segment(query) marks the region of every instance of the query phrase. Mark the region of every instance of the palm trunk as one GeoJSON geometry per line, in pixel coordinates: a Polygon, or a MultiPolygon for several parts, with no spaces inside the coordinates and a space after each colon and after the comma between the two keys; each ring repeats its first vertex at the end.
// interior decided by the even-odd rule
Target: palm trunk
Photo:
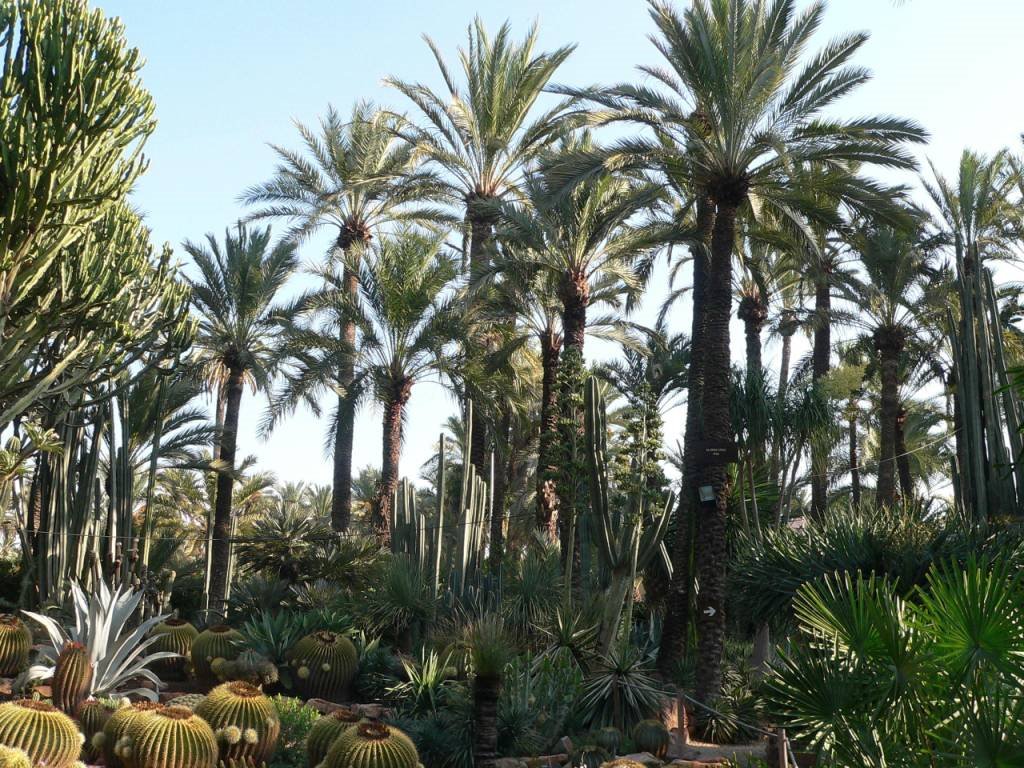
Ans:
{"type": "Polygon", "coordinates": [[[473,768],[491,768],[497,759],[498,733],[498,703],[500,692],[500,680],[490,677],[476,676],[473,680],[472,688],[473,700],[473,768]]]}
{"type": "Polygon", "coordinates": [[[555,466],[554,449],[558,431],[557,384],[558,366],[562,340],[557,333],[550,329],[540,336],[542,363],[542,391],[539,446],[536,495],[537,513],[536,523],[538,530],[546,534],[553,540],[557,534],[553,529],[554,516],[558,505],[557,490],[554,483],[559,469],[555,466]]]}
{"type": "Polygon", "coordinates": [[[910,501],[913,497],[913,483],[910,468],[910,460],[905,437],[905,422],[907,414],[905,409],[900,408],[897,415],[896,428],[895,457],[902,496],[905,501],[910,501]]]}
{"type": "MultiPolygon", "coordinates": [[[[696,623],[698,634],[698,651],[695,698],[702,703],[711,704],[720,696],[722,679],[722,660],[725,636],[725,602],[727,583],[726,523],[730,487],[726,461],[716,457],[703,456],[696,474],[698,487],[709,486],[713,488],[714,502],[701,504],[694,543],[696,568],[700,586],[697,602],[696,623]]],[[[730,391],[731,387],[730,331],[732,297],[732,261],[738,200],[729,198],[718,202],[711,247],[711,266],[707,288],[703,395],[701,401],[701,439],[731,439],[730,391]]]]}
{"type": "MultiPolygon", "coordinates": [[[[826,278],[816,284],[815,301],[816,322],[814,332],[812,356],[812,381],[817,382],[829,373],[830,367],[831,343],[831,287],[826,278]]],[[[828,445],[822,445],[820,440],[813,440],[811,444],[811,513],[818,518],[824,513],[827,501],[828,481],[828,445]]]]}
{"type": "Polygon", "coordinates": [[[219,460],[225,465],[217,477],[212,536],[209,599],[209,611],[224,616],[231,551],[231,533],[232,499],[237,437],[241,400],[243,392],[243,370],[238,366],[230,368],[225,395],[225,415],[220,440],[219,460]]]}
{"type": "Polygon", "coordinates": [[[495,439],[495,458],[493,494],[493,507],[491,511],[489,549],[489,560],[492,574],[498,574],[504,552],[504,528],[509,476],[512,469],[511,422],[511,412],[508,406],[500,406],[501,418],[495,439]]]}
{"type": "Polygon", "coordinates": [[[859,507],[861,500],[861,490],[859,460],[858,449],[857,416],[855,401],[851,399],[848,416],[849,462],[850,469],[852,502],[855,507],[859,507]]]}
{"type": "Polygon", "coordinates": [[[762,354],[761,333],[767,317],[767,309],[759,296],[744,296],[737,311],[737,317],[743,321],[745,334],[746,370],[748,380],[755,375],[760,375],[762,371],[762,354]]]}
{"type": "Polygon", "coordinates": [[[880,450],[876,499],[879,506],[892,506],[895,501],[897,419],[899,414],[898,387],[898,368],[901,345],[897,334],[880,330],[875,332],[875,346],[880,356],[881,399],[880,408],[880,450]]]}
{"type": "MultiPolygon", "coordinates": [[[[345,390],[345,394],[339,397],[338,414],[335,431],[332,478],[333,482],[331,514],[332,528],[337,531],[346,531],[350,525],[352,501],[352,464],[355,412],[355,398],[352,389],[354,380],[356,331],[355,324],[349,320],[344,320],[339,331],[346,350],[339,371],[339,385],[345,390]]],[[[368,243],[370,234],[347,227],[337,241],[346,257],[346,261],[342,277],[344,290],[353,302],[358,297],[358,252],[352,249],[352,245],[368,243]]]]}
{"type": "Polygon", "coordinates": [[[402,446],[402,420],[404,408],[411,394],[412,382],[403,379],[392,383],[384,407],[382,445],[382,466],[380,483],[373,507],[374,511],[372,524],[382,545],[386,546],[390,541],[390,526],[392,515],[393,498],[399,481],[399,468],[402,446]]]}
{"type": "Polygon", "coordinates": [[[715,219],[714,205],[707,199],[700,199],[697,208],[698,243],[691,248],[693,266],[691,340],[691,357],[687,380],[687,410],[683,446],[684,459],[681,489],[676,512],[676,531],[672,549],[673,573],[666,602],[665,619],[657,662],[658,669],[664,677],[669,677],[684,657],[688,638],[693,576],[692,561],[694,517],[695,445],[699,437],[701,405],[704,383],[705,331],[706,292],[709,269],[709,246],[715,219]]]}
{"type": "Polygon", "coordinates": [[[560,294],[563,306],[563,334],[565,349],[577,349],[582,356],[583,352],[586,326],[586,315],[589,302],[589,284],[585,275],[571,274],[566,274],[563,279],[560,294]]]}
{"type": "Polygon", "coordinates": [[[213,461],[220,459],[221,443],[221,438],[224,426],[226,399],[224,386],[218,384],[215,394],[216,399],[215,422],[215,433],[212,451],[213,461]]]}
{"type": "MultiPolygon", "coordinates": [[[[494,228],[496,221],[494,213],[485,207],[492,201],[474,195],[466,199],[467,212],[466,217],[470,228],[469,273],[470,280],[474,281],[489,265],[494,245],[494,228]]],[[[478,403],[474,410],[474,416],[471,433],[470,460],[480,477],[487,478],[489,473],[487,458],[488,448],[488,425],[486,415],[490,412],[485,403],[478,403]]],[[[489,352],[493,352],[495,347],[492,341],[484,339],[484,348],[489,352]]]]}

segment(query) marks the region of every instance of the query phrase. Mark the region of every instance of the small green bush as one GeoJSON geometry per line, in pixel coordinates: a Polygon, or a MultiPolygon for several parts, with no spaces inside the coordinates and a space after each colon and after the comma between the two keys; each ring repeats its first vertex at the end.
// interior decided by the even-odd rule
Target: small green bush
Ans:
{"type": "Polygon", "coordinates": [[[321,716],[318,711],[305,705],[301,700],[281,695],[277,695],[271,698],[278,711],[281,728],[277,751],[267,768],[305,768],[306,754],[306,738],[313,725],[321,716]]]}

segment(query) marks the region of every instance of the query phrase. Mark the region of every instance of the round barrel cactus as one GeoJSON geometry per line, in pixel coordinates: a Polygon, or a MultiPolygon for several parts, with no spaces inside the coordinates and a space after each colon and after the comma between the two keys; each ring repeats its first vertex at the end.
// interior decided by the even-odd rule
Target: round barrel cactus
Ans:
{"type": "Polygon", "coordinates": [[[193,625],[183,619],[171,618],[157,625],[152,631],[152,636],[157,639],[149,646],[149,652],[169,652],[178,654],[183,657],[179,659],[164,659],[154,662],[154,671],[164,679],[173,680],[180,680],[186,678],[193,643],[199,633],[193,625]]]}
{"type": "Polygon", "coordinates": [[[616,728],[612,726],[608,726],[600,729],[593,736],[593,742],[598,746],[604,749],[612,755],[618,754],[622,739],[622,733],[616,728]]]}
{"type": "Polygon", "coordinates": [[[0,614],[0,676],[7,677],[14,677],[23,671],[28,665],[32,641],[31,631],[18,617],[10,614],[0,614]]]}
{"type": "Polygon", "coordinates": [[[213,672],[221,682],[240,680],[257,686],[272,685],[278,681],[278,669],[276,664],[264,656],[255,651],[247,649],[241,652],[235,660],[217,659],[210,665],[213,672]]]}
{"type": "Polygon", "coordinates": [[[96,734],[101,733],[104,727],[113,714],[114,710],[106,704],[95,699],[89,699],[79,706],[76,718],[84,738],[82,753],[89,762],[97,762],[102,752],[93,742],[96,734]]]}
{"type": "Polygon", "coordinates": [[[205,699],[205,694],[184,694],[176,697],[167,702],[165,706],[182,706],[194,711],[196,707],[200,703],[205,699]]]}
{"type": "Polygon", "coordinates": [[[21,700],[0,705],[0,744],[12,748],[23,750],[35,764],[44,765],[48,768],[70,768],[78,759],[82,744],[82,737],[74,721],[50,704],[41,701],[21,700]]]}
{"type": "Polygon", "coordinates": [[[273,703],[259,688],[244,681],[233,681],[215,687],[195,709],[195,713],[209,724],[218,740],[221,760],[232,761],[256,765],[268,760],[274,751],[280,732],[278,713],[273,703]]]}
{"type": "Polygon", "coordinates": [[[116,710],[108,720],[101,731],[95,735],[92,742],[94,747],[103,751],[105,765],[109,768],[124,768],[125,764],[119,753],[126,745],[128,730],[137,719],[148,716],[155,712],[163,709],[164,705],[154,702],[136,702],[116,710]]]}
{"type": "Polygon", "coordinates": [[[600,768],[647,768],[644,764],[628,758],[618,758],[602,764],[600,768]]]}
{"type": "Polygon", "coordinates": [[[69,715],[75,715],[79,706],[88,698],[91,688],[94,672],[88,649],[83,644],[76,642],[67,642],[56,659],[52,682],[52,698],[54,705],[69,715]]]}
{"type": "Polygon", "coordinates": [[[295,671],[295,690],[304,698],[318,697],[331,701],[342,701],[357,671],[358,653],[350,640],[342,634],[324,630],[312,633],[298,641],[289,654],[291,664],[295,671]]]}
{"type": "Polygon", "coordinates": [[[419,762],[417,750],[409,737],[400,730],[379,722],[369,721],[357,724],[345,731],[332,743],[322,764],[324,768],[349,768],[353,766],[380,768],[417,768],[419,762]]]}
{"type": "Polygon", "coordinates": [[[343,733],[361,720],[360,715],[353,709],[342,707],[319,718],[313,725],[307,735],[307,748],[308,766],[314,768],[322,762],[334,740],[343,733]]]}
{"type": "Polygon", "coordinates": [[[33,764],[27,753],[20,749],[11,747],[0,746],[0,768],[33,768],[33,764]]]}
{"type": "Polygon", "coordinates": [[[194,673],[199,680],[210,682],[218,682],[212,667],[213,663],[218,659],[234,660],[240,654],[243,637],[239,632],[226,625],[215,625],[199,633],[192,643],[191,653],[194,673]]]}
{"type": "Polygon", "coordinates": [[[121,757],[133,768],[215,768],[218,760],[218,749],[214,734],[207,722],[185,707],[164,707],[146,716],[137,718],[130,724],[125,742],[121,749],[121,757]]]}
{"type": "Polygon", "coordinates": [[[670,734],[665,725],[660,720],[648,719],[639,722],[633,729],[632,736],[635,745],[638,750],[647,752],[660,759],[666,755],[670,742],[670,734]]]}

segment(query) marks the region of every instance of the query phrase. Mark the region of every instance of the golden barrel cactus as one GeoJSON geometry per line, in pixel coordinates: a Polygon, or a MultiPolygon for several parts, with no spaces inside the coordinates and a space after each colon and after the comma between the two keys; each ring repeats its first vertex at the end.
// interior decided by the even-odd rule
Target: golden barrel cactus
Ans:
{"type": "Polygon", "coordinates": [[[86,761],[96,763],[102,754],[102,750],[93,744],[96,734],[101,733],[104,727],[115,711],[109,706],[95,699],[89,699],[81,704],[76,715],[76,719],[84,738],[82,754],[86,761]]]}
{"type": "Polygon", "coordinates": [[[130,724],[127,735],[120,750],[120,757],[132,768],[215,768],[218,760],[218,749],[214,734],[207,722],[185,707],[164,707],[145,716],[137,718],[130,724]]]}
{"type": "Polygon", "coordinates": [[[34,764],[44,765],[48,768],[70,768],[77,760],[81,751],[82,736],[73,720],[50,704],[41,701],[21,700],[0,705],[0,745],[22,750],[27,754],[34,764]]]}
{"type": "Polygon", "coordinates": [[[174,680],[180,680],[186,678],[191,656],[192,644],[200,633],[193,625],[183,619],[171,618],[157,625],[152,631],[152,636],[157,639],[149,646],[149,653],[168,652],[179,654],[182,658],[178,659],[165,659],[154,661],[154,669],[163,679],[174,680]]]}
{"type": "Polygon", "coordinates": [[[274,751],[280,732],[280,724],[277,710],[273,703],[258,687],[243,681],[233,681],[215,687],[195,709],[195,713],[209,724],[218,740],[220,756],[226,763],[232,761],[257,766],[270,758],[274,751]]]}
{"type": "Polygon", "coordinates": [[[94,672],[88,649],[82,644],[77,642],[67,642],[56,659],[52,682],[52,698],[54,705],[69,715],[75,715],[79,706],[89,697],[93,680],[94,672]]]}
{"type": "Polygon", "coordinates": [[[638,750],[647,752],[660,759],[666,755],[670,742],[670,734],[665,725],[660,720],[648,719],[638,722],[632,732],[633,742],[638,750]]]}
{"type": "Polygon", "coordinates": [[[242,650],[241,645],[243,638],[239,632],[226,625],[215,625],[199,633],[192,643],[191,653],[194,673],[198,680],[214,683],[218,680],[212,668],[213,663],[218,659],[234,660],[242,650]]]}
{"type": "Polygon", "coordinates": [[[343,732],[331,745],[322,764],[324,768],[417,768],[419,762],[417,750],[409,737],[400,730],[379,722],[367,721],[356,725],[343,732]]]}
{"type": "Polygon", "coordinates": [[[165,704],[168,706],[182,706],[194,711],[197,706],[205,699],[205,694],[183,694],[172,699],[165,704]]]}
{"type": "Polygon", "coordinates": [[[314,723],[307,735],[307,763],[310,768],[314,768],[322,762],[333,742],[345,731],[352,727],[361,720],[360,715],[354,710],[347,707],[342,707],[323,716],[314,723]]]}
{"type": "Polygon", "coordinates": [[[92,743],[95,748],[102,750],[105,764],[109,768],[124,768],[125,764],[118,753],[121,747],[126,745],[122,742],[127,739],[129,728],[139,718],[148,716],[155,712],[163,709],[164,705],[154,702],[136,702],[116,710],[108,720],[101,731],[93,737],[92,743]]]}
{"type": "Polygon", "coordinates": [[[298,694],[306,699],[315,697],[337,702],[343,700],[357,671],[358,663],[358,653],[352,642],[342,634],[325,630],[315,632],[299,640],[290,652],[290,662],[295,672],[295,688],[298,694]]]}
{"type": "Polygon", "coordinates": [[[10,747],[0,746],[0,768],[33,768],[32,762],[28,755],[21,749],[10,747]]]}
{"type": "Polygon", "coordinates": [[[7,677],[13,677],[21,673],[28,665],[32,642],[31,630],[16,616],[9,614],[0,614],[0,676],[7,677]]]}

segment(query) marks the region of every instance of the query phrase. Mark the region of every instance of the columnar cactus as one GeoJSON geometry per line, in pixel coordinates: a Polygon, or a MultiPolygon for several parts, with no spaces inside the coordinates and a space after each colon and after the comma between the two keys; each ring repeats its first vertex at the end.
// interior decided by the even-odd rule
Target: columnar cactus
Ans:
{"type": "Polygon", "coordinates": [[[28,666],[30,652],[32,644],[32,633],[18,617],[8,614],[0,614],[0,676],[11,677],[16,676],[28,666]]]}
{"type": "Polygon", "coordinates": [[[22,750],[27,754],[34,764],[44,765],[48,768],[70,768],[78,759],[82,744],[82,737],[74,721],[51,705],[42,701],[20,700],[0,705],[0,745],[22,750]]]}
{"type": "Polygon", "coordinates": [[[11,747],[0,746],[0,768],[33,768],[33,764],[27,753],[20,749],[11,747]]]}
{"type": "Polygon", "coordinates": [[[322,764],[323,768],[350,768],[354,766],[361,768],[417,768],[419,761],[417,750],[409,737],[400,730],[379,722],[369,721],[357,724],[345,731],[332,743],[322,764]]]}
{"type": "Polygon", "coordinates": [[[357,671],[358,654],[352,642],[346,636],[330,631],[317,631],[298,641],[289,654],[291,665],[295,668],[296,691],[305,698],[318,697],[333,701],[342,700],[357,671]]]}
{"type": "Polygon", "coordinates": [[[647,752],[660,759],[666,755],[670,742],[670,734],[665,725],[659,720],[650,719],[641,721],[634,727],[632,735],[635,746],[640,750],[647,752]]]}
{"type": "Polygon", "coordinates": [[[171,618],[157,625],[152,632],[152,636],[157,638],[149,648],[151,652],[169,652],[178,654],[183,658],[177,659],[165,659],[154,662],[155,671],[164,679],[180,680],[185,678],[187,671],[193,643],[199,633],[193,625],[183,619],[171,618]]]}
{"type": "Polygon", "coordinates": [[[183,694],[172,699],[166,703],[166,706],[182,706],[194,711],[197,706],[206,698],[204,694],[183,694]]]}
{"type": "Polygon", "coordinates": [[[131,723],[124,743],[120,750],[122,758],[133,768],[216,768],[218,756],[217,743],[211,728],[204,720],[185,707],[164,707],[149,715],[137,718],[131,723]]]}
{"type": "Polygon", "coordinates": [[[154,702],[136,702],[116,710],[104,726],[103,730],[93,737],[93,746],[103,751],[105,765],[109,768],[124,768],[125,764],[119,753],[127,744],[128,730],[137,719],[148,716],[155,712],[163,709],[164,705],[154,702]]]}
{"type": "Polygon", "coordinates": [[[89,699],[79,706],[76,718],[85,740],[82,749],[83,756],[90,762],[97,762],[102,752],[93,742],[96,734],[101,733],[105,725],[115,711],[109,706],[95,699],[89,699]]]}
{"type": "Polygon", "coordinates": [[[87,699],[91,690],[94,672],[88,649],[83,644],[76,642],[68,642],[58,655],[54,669],[52,683],[52,697],[54,704],[66,714],[75,715],[79,705],[87,699]]]}
{"type": "Polygon", "coordinates": [[[347,707],[342,707],[323,716],[314,723],[307,735],[307,755],[309,768],[316,768],[323,760],[329,748],[336,738],[361,720],[360,715],[354,710],[347,707]]]}
{"type": "Polygon", "coordinates": [[[277,710],[273,703],[259,688],[244,681],[232,681],[214,688],[195,709],[195,713],[209,724],[218,740],[221,760],[256,766],[270,758],[274,751],[280,732],[280,724],[277,710]]]}
{"type": "Polygon", "coordinates": [[[197,636],[193,642],[191,651],[194,673],[198,679],[207,682],[216,682],[217,678],[212,668],[212,663],[218,659],[231,660],[237,658],[241,650],[242,635],[237,631],[225,625],[216,625],[206,629],[197,636]]]}

